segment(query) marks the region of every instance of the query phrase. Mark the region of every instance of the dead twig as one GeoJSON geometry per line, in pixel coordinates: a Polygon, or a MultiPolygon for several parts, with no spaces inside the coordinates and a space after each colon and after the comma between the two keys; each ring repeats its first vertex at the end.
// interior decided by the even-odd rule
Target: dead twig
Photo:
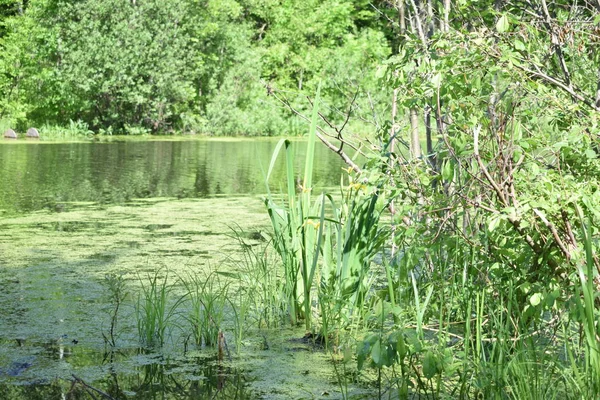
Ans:
{"type": "Polygon", "coordinates": [[[94,399],[98,399],[93,393],[99,394],[102,398],[110,400],[118,400],[113,397],[107,393],[103,391],[88,384],[80,378],[73,374],[72,375],[73,379],[73,383],[69,392],[69,396],[72,391],[77,384],[84,388],[89,395],[94,399]]]}

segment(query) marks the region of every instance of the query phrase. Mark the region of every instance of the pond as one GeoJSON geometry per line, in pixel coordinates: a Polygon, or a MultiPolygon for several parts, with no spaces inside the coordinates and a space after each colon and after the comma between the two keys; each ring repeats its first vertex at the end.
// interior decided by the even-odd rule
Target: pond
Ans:
{"type": "MultiPolygon", "coordinates": [[[[169,284],[167,306],[186,311],[187,302],[179,303],[183,280],[195,281],[204,289],[215,286],[236,294],[236,283],[225,283],[226,275],[240,269],[240,249],[244,246],[266,246],[263,233],[270,229],[260,195],[266,192],[264,178],[276,140],[165,140],[70,143],[18,142],[0,143],[0,344],[0,399],[116,398],[120,399],[305,398],[337,398],[341,396],[330,355],[303,338],[304,331],[290,328],[266,329],[249,323],[244,329],[236,324],[230,311],[224,311],[221,327],[229,356],[219,357],[214,346],[194,345],[181,310],[174,313],[160,346],[140,345],[140,317],[144,294],[153,282],[169,284]]],[[[316,153],[315,183],[317,187],[337,187],[344,170],[341,161],[321,146],[316,153]]],[[[272,189],[283,184],[285,173],[281,164],[272,179],[272,189]]],[[[301,166],[303,145],[299,142],[296,162],[301,166]]],[[[356,387],[349,391],[364,398],[363,389],[356,387]]]]}
{"type": "MultiPolygon", "coordinates": [[[[69,207],[68,203],[89,201],[101,204],[114,204],[137,198],[172,197],[183,198],[204,198],[218,196],[253,195],[265,193],[265,176],[277,140],[267,139],[248,140],[178,140],[130,141],[70,143],[19,142],[5,141],[0,143],[0,212],[31,211],[42,209],[59,210],[69,207]]],[[[316,149],[315,182],[316,187],[337,186],[341,175],[342,162],[322,145],[316,149]]],[[[277,169],[272,182],[285,182],[283,163],[278,164],[282,167],[277,169]]],[[[296,146],[296,165],[300,168],[304,146],[296,146]]]]}

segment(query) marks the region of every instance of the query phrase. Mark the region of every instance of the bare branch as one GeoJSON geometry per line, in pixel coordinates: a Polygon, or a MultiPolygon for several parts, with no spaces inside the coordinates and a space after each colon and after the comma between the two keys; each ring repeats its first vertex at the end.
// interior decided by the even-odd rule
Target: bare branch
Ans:
{"type": "Polygon", "coordinates": [[[544,214],[537,209],[534,208],[533,211],[542,221],[544,224],[551,232],[555,242],[558,246],[565,257],[569,262],[572,256],[560,237],[558,232],[556,228],[544,215],[544,214]]]}
{"type": "Polygon", "coordinates": [[[489,172],[487,168],[483,163],[480,156],[479,151],[479,134],[481,130],[481,126],[477,126],[474,130],[474,147],[473,154],[488,183],[492,186],[498,197],[506,208],[509,205],[502,189],[498,186],[497,182],[493,179],[489,172]]]}
{"type": "MultiPolygon", "coordinates": [[[[350,168],[357,173],[363,172],[362,170],[343,150],[343,146],[337,147],[326,138],[327,133],[321,128],[317,126],[316,135],[323,144],[332,151],[339,155],[342,159],[350,168]]],[[[283,99],[275,94],[273,94],[276,99],[286,106],[295,114],[306,121],[310,121],[310,119],[306,116],[297,110],[291,105],[287,99],[283,99]]],[[[340,140],[341,143],[344,143],[350,146],[346,140],[340,140]]]]}
{"type": "Polygon", "coordinates": [[[566,64],[562,50],[560,41],[553,26],[553,22],[547,7],[546,0],[541,0],[542,9],[544,14],[544,22],[551,36],[551,42],[555,52],[558,58],[561,69],[565,78],[565,82],[568,87],[572,90],[572,86],[571,77],[566,64]]]}
{"type": "Polygon", "coordinates": [[[535,77],[540,78],[556,86],[564,91],[570,95],[575,99],[579,101],[596,111],[600,112],[600,105],[597,105],[584,97],[584,96],[577,92],[576,92],[574,88],[569,86],[557,79],[547,74],[540,70],[538,66],[535,66],[536,72],[526,67],[521,65],[517,65],[517,67],[535,77]]]}
{"type": "Polygon", "coordinates": [[[100,395],[104,398],[108,400],[116,400],[115,398],[111,396],[107,393],[88,384],[78,377],[74,375],[72,375],[73,379],[73,382],[78,384],[85,388],[88,393],[89,394],[94,398],[93,392],[94,392],[100,395]]]}

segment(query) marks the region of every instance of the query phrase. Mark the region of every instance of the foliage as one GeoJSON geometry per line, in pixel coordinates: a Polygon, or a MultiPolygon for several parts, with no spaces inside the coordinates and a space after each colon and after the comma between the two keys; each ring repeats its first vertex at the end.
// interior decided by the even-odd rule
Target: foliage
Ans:
{"type": "Polygon", "coordinates": [[[189,312],[186,318],[189,324],[193,342],[197,347],[206,346],[214,346],[218,343],[218,338],[224,318],[224,311],[228,296],[228,285],[220,286],[219,280],[215,278],[216,274],[210,274],[205,278],[191,275],[183,280],[183,284],[186,290],[186,299],[189,303],[189,312]]]}
{"type": "MultiPolygon", "coordinates": [[[[360,148],[374,150],[365,166],[349,165],[357,173],[350,185],[360,184],[378,207],[362,208],[376,228],[346,237],[364,239],[367,246],[378,241],[368,234],[383,228],[379,212],[390,209],[392,241],[365,258],[370,275],[365,291],[352,286],[350,293],[363,298],[357,319],[344,294],[344,281],[334,281],[328,290],[296,291],[299,301],[315,295],[311,312],[322,317],[321,333],[348,332],[345,341],[356,339],[357,369],[375,368],[380,394],[393,389],[404,399],[412,392],[434,398],[590,398],[598,395],[597,337],[599,264],[597,257],[598,207],[598,84],[589,74],[600,69],[593,47],[598,20],[592,2],[515,5],[511,2],[397,2],[396,6],[407,22],[398,53],[386,60],[382,83],[394,89],[392,126],[382,126],[378,141],[368,141],[360,148]],[[374,274],[373,254],[382,258],[378,274],[374,274]],[[401,117],[415,115],[406,125],[399,121],[401,117]],[[426,151],[418,150],[424,138],[426,151]]],[[[323,200],[303,218],[300,211],[309,207],[302,196],[288,190],[289,207],[269,207],[278,243],[283,265],[292,265],[290,277],[304,283],[305,250],[326,272],[331,249],[339,248],[344,239],[330,240],[321,230],[303,242],[305,226],[323,215],[323,200]]],[[[350,196],[341,198],[342,219],[333,207],[332,226],[352,226],[355,200],[350,196]]],[[[322,136],[327,145],[349,162],[345,148],[358,148],[353,138],[342,133],[345,120],[336,127],[338,147],[322,136]]],[[[321,119],[331,126],[333,119],[321,113],[321,119]]],[[[318,223],[330,222],[323,216],[318,223]]]]}
{"type": "MultiPolygon", "coordinates": [[[[278,135],[286,132],[300,133],[291,123],[291,115],[272,94],[276,92],[290,98],[303,110],[304,87],[312,92],[318,79],[332,76],[323,93],[337,106],[345,106],[346,84],[364,94],[362,106],[367,107],[367,92],[378,107],[385,107],[377,93],[372,66],[389,53],[389,47],[383,36],[370,27],[360,10],[369,8],[368,4],[322,0],[308,2],[292,1],[283,5],[272,1],[155,0],[117,1],[30,0],[24,4],[7,0],[0,4],[0,107],[0,118],[7,119],[20,129],[33,125],[67,126],[70,121],[82,121],[97,133],[133,134],[186,132],[222,135],[278,135]]],[[[329,114],[339,119],[338,111],[332,109],[329,114]]]]}

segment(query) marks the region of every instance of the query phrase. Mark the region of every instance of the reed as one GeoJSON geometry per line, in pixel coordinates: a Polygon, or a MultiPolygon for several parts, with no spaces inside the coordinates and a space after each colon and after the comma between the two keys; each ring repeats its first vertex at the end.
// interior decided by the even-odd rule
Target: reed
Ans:
{"type": "Polygon", "coordinates": [[[600,314],[596,305],[598,295],[597,290],[594,284],[594,272],[596,267],[591,228],[592,225],[590,217],[586,222],[583,211],[578,205],[576,210],[580,220],[585,253],[585,260],[577,265],[577,276],[579,280],[580,287],[578,288],[580,292],[575,294],[574,299],[577,306],[580,328],[584,335],[584,361],[583,372],[587,379],[579,377],[579,380],[584,382],[590,393],[596,395],[600,393],[600,314]]]}
{"type": "Polygon", "coordinates": [[[308,140],[303,180],[297,195],[292,144],[287,140],[283,140],[278,143],[273,154],[266,178],[268,194],[265,202],[271,221],[274,233],[273,240],[274,247],[281,258],[284,269],[284,295],[286,299],[290,318],[293,324],[297,323],[300,319],[304,319],[306,330],[312,329],[312,287],[321,248],[323,228],[322,221],[324,217],[323,198],[318,199],[312,204],[312,177],[314,162],[314,150],[316,139],[316,127],[318,116],[320,88],[318,90],[314,101],[308,140]],[[287,204],[279,204],[271,193],[269,187],[268,182],[281,149],[285,149],[287,186],[287,204]]]}
{"type": "Polygon", "coordinates": [[[249,244],[244,234],[239,227],[232,228],[232,238],[239,243],[239,252],[235,257],[228,258],[231,268],[237,273],[220,273],[240,282],[237,297],[238,310],[245,316],[251,309],[259,327],[273,328],[278,327],[285,318],[286,308],[286,302],[283,294],[285,289],[281,279],[281,264],[276,258],[272,250],[272,239],[265,233],[258,242],[249,244]]]}

